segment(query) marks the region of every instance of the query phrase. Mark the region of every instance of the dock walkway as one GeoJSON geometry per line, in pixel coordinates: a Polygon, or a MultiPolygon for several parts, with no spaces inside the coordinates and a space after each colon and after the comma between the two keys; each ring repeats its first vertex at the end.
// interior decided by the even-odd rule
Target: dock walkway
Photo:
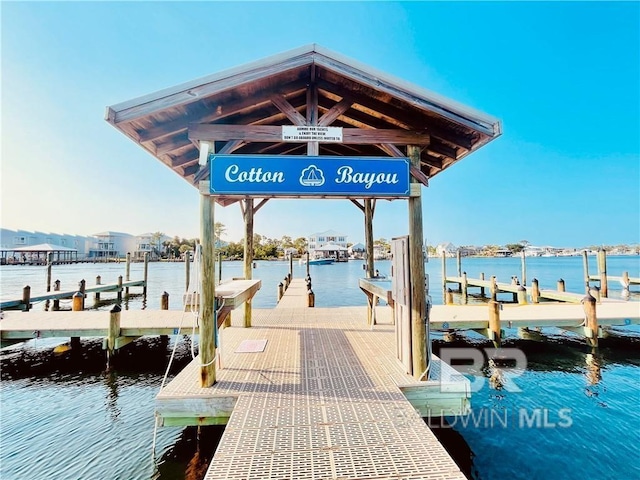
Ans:
{"type": "MultiPolygon", "coordinates": [[[[366,322],[366,309],[362,307],[306,308],[306,286],[303,280],[294,279],[276,309],[255,311],[251,329],[229,327],[221,331],[220,368],[214,387],[199,388],[197,358],[158,394],[155,413],[162,424],[180,424],[181,411],[201,412],[201,408],[210,408],[211,417],[229,415],[227,425],[206,476],[207,480],[261,478],[314,479],[341,478],[465,479],[463,474],[403,393],[402,388],[419,384],[404,372],[395,357],[395,333],[388,314],[388,323],[371,328],[366,322]]],[[[232,318],[232,324],[240,324],[240,319],[232,318]]]]}

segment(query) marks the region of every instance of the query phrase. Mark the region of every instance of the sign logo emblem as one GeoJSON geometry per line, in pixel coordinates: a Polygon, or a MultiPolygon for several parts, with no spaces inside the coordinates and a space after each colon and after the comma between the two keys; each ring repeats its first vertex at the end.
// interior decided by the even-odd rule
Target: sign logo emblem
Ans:
{"type": "Polygon", "coordinates": [[[314,165],[309,165],[307,168],[303,169],[299,180],[300,184],[304,186],[322,186],[325,182],[324,174],[322,170],[318,168],[314,165]]]}

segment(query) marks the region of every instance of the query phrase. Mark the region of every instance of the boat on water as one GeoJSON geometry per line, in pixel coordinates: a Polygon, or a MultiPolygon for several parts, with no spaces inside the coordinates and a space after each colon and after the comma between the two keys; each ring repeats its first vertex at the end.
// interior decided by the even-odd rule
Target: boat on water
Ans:
{"type": "MultiPolygon", "coordinates": [[[[325,265],[332,264],[336,261],[335,260],[331,258],[320,258],[316,259],[310,259],[308,263],[310,264],[308,265],[325,265]]],[[[302,260],[302,264],[306,264],[306,261],[302,260]]]]}
{"type": "MultiPolygon", "coordinates": [[[[309,260],[309,265],[331,265],[334,261],[335,263],[335,259],[331,258],[313,258],[309,260]]],[[[301,258],[299,263],[301,264],[299,265],[306,265],[307,261],[303,258],[301,258]]]]}

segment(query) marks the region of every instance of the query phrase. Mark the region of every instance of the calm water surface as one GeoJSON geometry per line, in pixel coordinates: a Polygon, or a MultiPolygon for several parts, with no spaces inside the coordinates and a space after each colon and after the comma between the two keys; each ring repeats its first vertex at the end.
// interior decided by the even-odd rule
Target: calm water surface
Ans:
{"type": "MultiPolygon", "coordinates": [[[[160,428],[153,457],[153,405],[174,343],[164,344],[156,337],[137,341],[135,348],[121,350],[116,367],[107,373],[99,340],[84,340],[82,351],[53,354],[55,342],[41,340],[4,350],[1,358],[0,479],[202,479],[222,430],[218,428],[160,428]]],[[[501,371],[507,385],[519,387],[519,392],[497,387],[489,381],[501,370],[487,366],[470,377],[478,390],[472,397],[473,414],[463,419],[431,420],[431,425],[469,477],[481,479],[640,479],[637,444],[640,440],[640,332],[629,327],[592,350],[570,335],[549,328],[546,343],[517,340],[514,331],[505,346],[522,348],[528,361],[526,371],[501,371]]],[[[365,299],[356,282],[363,275],[362,262],[357,262],[310,267],[317,306],[365,305],[365,299]]],[[[153,263],[149,265],[148,298],[132,297],[123,306],[130,309],[158,309],[162,292],[170,293],[170,309],[179,309],[186,282],[183,263],[153,263]]],[[[580,257],[527,258],[527,279],[537,278],[542,288],[554,288],[558,279],[563,278],[569,291],[582,291],[582,261],[580,257]]],[[[23,285],[30,284],[34,296],[45,291],[46,270],[42,267],[4,266],[0,268],[1,300],[20,298],[23,285]]],[[[92,285],[97,274],[107,284],[124,274],[124,264],[80,264],[54,267],[53,278],[61,280],[63,290],[74,288],[82,278],[92,285]]],[[[254,299],[254,308],[275,307],[277,285],[288,272],[288,262],[257,262],[253,277],[263,279],[262,289],[254,299]]],[[[498,275],[498,280],[508,282],[513,274],[521,278],[520,259],[463,259],[463,268],[469,276],[498,275]]],[[[619,275],[626,269],[631,276],[640,277],[640,257],[608,257],[608,274],[619,275]]],[[[427,264],[433,301],[442,304],[440,260],[432,260],[427,264]]],[[[434,350],[455,347],[489,347],[479,336],[470,334],[446,345],[436,334],[434,350]]],[[[171,376],[190,360],[190,346],[181,339],[171,376]]],[[[224,262],[223,278],[243,276],[241,262],[224,262]]],[[[132,264],[131,279],[142,278],[142,264],[132,264]]],[[[376,268],[388,275],[389,262],[376,262],[376,268]]],[[[611,282],[611,297],[621,296],[621,287],[611,282]]],[[[294,264],[294,276],[305,276],[305,267],[294,264]]],[[[448,260],[447,271],[456,274],[455,260],[448,260]]],[[[639,295],[632,294],[631,301],[639,301],[639,295]]],[[[595,258],[589,266],[595,274],[595,258]]]]}

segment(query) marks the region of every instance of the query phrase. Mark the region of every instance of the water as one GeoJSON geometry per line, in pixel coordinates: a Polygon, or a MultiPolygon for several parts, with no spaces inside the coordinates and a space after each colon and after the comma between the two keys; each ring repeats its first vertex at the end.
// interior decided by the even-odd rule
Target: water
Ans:
{"type": "MultiPolygon", "coordinates": [[[[173,344],[150,338],[137,341],[135,348],[121,350],[115,369],[104,371],[104,356],[98,340],[83,341],[82,352],[53,353],[51,341],[38,340],[2,353],[0,479],[201,479],[222,431],[218,428],[162,428],[157,433],[155,459],[152,455],[154,398],[159,389],[173,344]]],[[[640,378],[640,333],[628,328],[626,337],[602,340],[599,349],[591,350],[573,336],[549,329],[546,343],[517,340],[513,334],[505,343],[526,352],[527,370],[501,373],[522,391],[497,390],[488,379],[498,371],[485,366],[470,377],[478,388],[472,397],[473,414],[463,419],[431,420],[431,425],[469,477],[481,479],[593,478],[640,479],[636,456],[640,430],[638,382],[640,378]]],[[[365,305],[365,297],[356,284],[363,273],[361,261],[326,266],[310,266],[317,306],[365,305]]],[[[170,294],[170,309],[179,309],[185,282],[183,263],[150,263],[148,298],[133,297],[123,306],[130,309],[159,309],[162,291],[170,294]]],[[[582,291],[582,261],[580,257],[527,258],[527,279],[538,278],[541,288],[554,288],[559,277],[564,279],[568,291],[582,291]]],[[[22,286],[31,284],[33,296],[44,291],[46,269],[42,267],[3,266],[0,270],[2,300],[21,297],[22,286]]],[[[61,280],[63,290],[72,289],[83,277],[90,286],[98,274],[106,284],[124,274],[124,264],[81,264],[54,267],[53,278],[61,280]]],[[[264,283],[254,300],[254,308],[270,308],[276,304],[277,285],[288,272],[288,262],[258,262],[252,273],[264,283]]],[[[463,259],[463,268],[469,276],[496,275],[500,281],[509,281],[513,274],[521,278],[520,259],[463,259]]],[[[608,257],[608,273],[615,276],[627,269],[631,276],[640,277],[640,257],[608,257]]],[[[427,265],[434,304],[442,303],[440,260],[431,260],[427,265]]],[[[435,342],[434,350],[456,347],[488,347],[489,343],[471,334],[454,343],[435,342]]],[[[190,346],[180,341],[172,376],[190,360],[190,346]]],[[[223,278],[243,276],[241,262],[224,262],[223,278]]],[[[131,264],[131,279],[142,279],[142,264],[131,264]]],[[[304,277],[307,267],[294,264],[294,277],[304,277]]],[[[389,262],[375,263],[382,274],[390,274],[389,262]]],[[[621,296],[621,287],[611,282],[611,297],[621,296]]],[[[455,259],[448,260],[447,272],[456,273],[455,259]]],[[[595,259],[590,267],[595,274],[595,259]]]]}

